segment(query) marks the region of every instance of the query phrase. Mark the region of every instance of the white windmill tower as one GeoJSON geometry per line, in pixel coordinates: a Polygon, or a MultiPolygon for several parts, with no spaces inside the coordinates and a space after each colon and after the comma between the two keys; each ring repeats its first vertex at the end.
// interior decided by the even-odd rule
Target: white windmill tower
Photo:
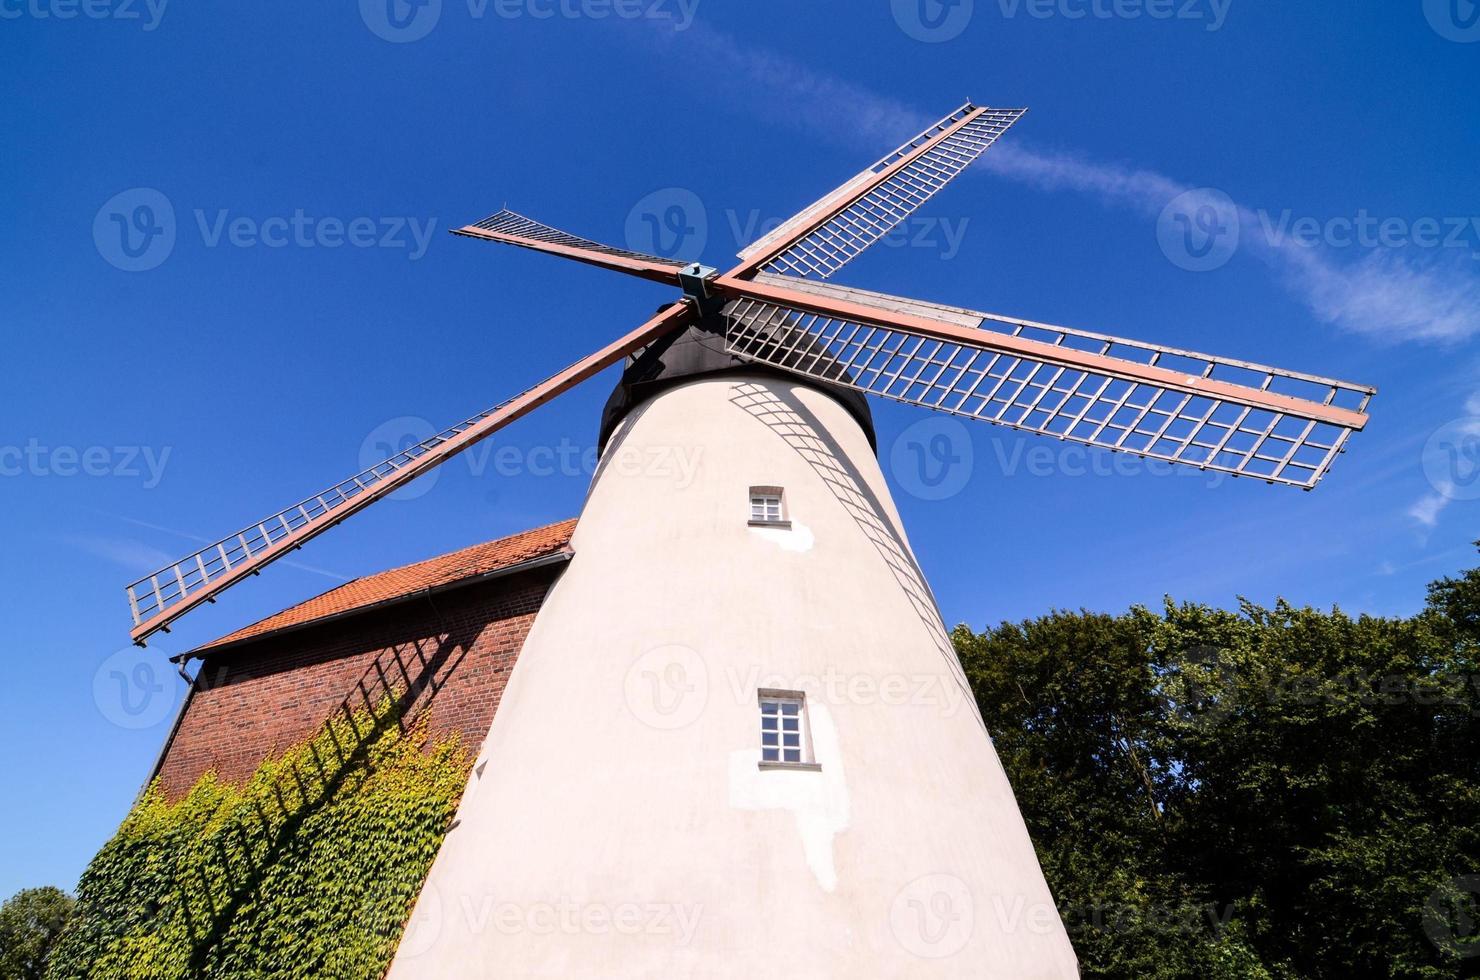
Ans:
{"type": "Polygon", "coordinates": [[[1310,489],[1364,422],[1372,388],[1186,351],[837,286],[822,281],[888,232],[982,153],[1023,113],[964,105],[747,249],[729,273],[601,245],[504,211],[455,233],[534,249],[681,287],[685,296],[627,335],[522,394],[129,586],[136,642],[396,488],[619,360],[634,354],[603,419],[604,454],[572,543],[577,556],[551,591],[523,647],[460,807],[390,972],[391,977],[1060,977],[1076,975],[1075,960],[1014,801],[879,470],[864,393],[1110,449],[1310,489]]]}

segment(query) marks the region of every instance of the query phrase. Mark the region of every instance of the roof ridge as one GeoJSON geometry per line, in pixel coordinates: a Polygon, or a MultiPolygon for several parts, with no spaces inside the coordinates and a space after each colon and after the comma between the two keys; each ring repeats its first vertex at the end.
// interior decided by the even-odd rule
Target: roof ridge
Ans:
{"type": "Polygon", "coordinates": [[[201,653],[308,624],[408,596],[426,589],[450,585],[520,564],[527,560],[566,549],[578,518],[572,517],[459,548],[348,580],[195,648],[194,653],[201,653]],[[483,561],[459,562],[459,558],[482,550],[490,552],[483,561]],[[521,539],[530,539],[528,547],[520,548],[521,539]],[[500,556],[501,546],[507,547],[511,553],[500,556]],[[416,583],[418,572],[423,572],[423,581],[416,583]]]}

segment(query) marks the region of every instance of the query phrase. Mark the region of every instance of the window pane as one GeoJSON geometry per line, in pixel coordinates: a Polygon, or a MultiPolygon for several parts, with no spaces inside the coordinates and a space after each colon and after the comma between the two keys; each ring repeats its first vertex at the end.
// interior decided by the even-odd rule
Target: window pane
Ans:
{"type": "Polygon", "coordinates": [[[799,718],[795,716],[790,716],[782,719],[782,728],[786,731],[799,731],[799,718]]]}
{"type": "Polygon", "coordinates": [[[774,748],[763,749],[763,761],[779,761],[778,756],[778,750],[774,748]]]}
{"type": "Polygon", "coordinates": [[[750,507],[751,519],[756,521],[779,522],[782,518],[782,501],[780,496],[755,494],[750,497],[750,507]]]}
{"type": "Polygon", "coordinates": [[[762,732],[762,744],[765,746],[773,746],[777,744],[778,734],[775,732],[762,732]]]}
{"type": "MultiPolygon", "coordinates": [[[[762,727],[763,731],[773,731],[777,729],[778,717],[774,716],[762,716],[762,727]]],[[[786,720],[791,722],[791,719],[786,720]]]]}
{"type": "Polygon", "coordinates": [[[790,747],[795,746],[799,746],[799,733],[785,733],[783,739],[784,745],[790,747]]]}
{"type": "Polygon", "coordinates": [[[792,701],[790,702],[781,702],[781,710],[783,714],[790,715],[798,715],[800,706],[798,702],[792,701]]]}
{"type": "Polygon", "coordinates": [[[785,761],[790,762],[801,762],[799,749],[785,749],[785,761]]]}
{"type": "Polygon", "coordinates": [[[778,711],[778,706],[776,702],[770,701],[766,701],[761,703],[761,709],[764,714],[776,714],[778,711]]]}

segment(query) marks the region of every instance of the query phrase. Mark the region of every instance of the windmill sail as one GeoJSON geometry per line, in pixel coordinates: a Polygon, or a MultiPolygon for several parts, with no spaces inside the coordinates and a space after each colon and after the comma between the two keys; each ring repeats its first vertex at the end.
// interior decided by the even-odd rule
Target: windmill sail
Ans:
{"type": "Polygon", "coordinates": [[[522,393],[330,487],[187,556],[127,586],[127,593],[133,620],[132,639],[139,644],[187,612],[332,527],[430,469],[442,463],[667,332],[682,325],[690,315],[690,306],[682,302],[673,304],[630,333],[522,393]]]}
{"type": "Polygon", "coordinates": [[[562,231],[509,210],[504,209],[480,221],[455,230],[453,234],[514,245],[573,259],[616,271],[620,271],[656,281],[677,285],[679,281],[677,273],[689,263],[606,245],[562,231]]]}
{"type": "Polygon", "coordinates": [[[901,402],[1113,450],[1306,488],[1318,483],[1351,433],[1366,424],[1365,407],[1375,389],[1336,380],[1077,330],[828,285],[770,276],[736,287],[743,293],[725,307],[727,349],[750,359],[901,402]]]}
{"type": "Polygon", "coordinates": [[[768,272],[824,280],[901,223],[990,147],[1026,110],[977,107],[967,103],[894,151],[739,254],[746,266],[768,272]]]}

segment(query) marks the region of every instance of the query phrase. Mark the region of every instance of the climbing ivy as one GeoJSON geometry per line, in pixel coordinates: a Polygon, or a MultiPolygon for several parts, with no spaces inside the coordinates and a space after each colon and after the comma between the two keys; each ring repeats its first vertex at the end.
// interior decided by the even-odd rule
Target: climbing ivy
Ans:
{"type": "Polygon", "coordinates": [[[177,803],[166,800],[156,784],[148,789],[81,878],[76,911],[50,956],[47,980],[185,980],[332,977],[338,980],[374,980],[384,974],[411,908],[455,810],[471,761],[455,737],[430,744],[424,725],[406,730],[388,701],[375,709],[341,713],[310,739],[265,762],[240,786],[207,774],[177,803]]]}

